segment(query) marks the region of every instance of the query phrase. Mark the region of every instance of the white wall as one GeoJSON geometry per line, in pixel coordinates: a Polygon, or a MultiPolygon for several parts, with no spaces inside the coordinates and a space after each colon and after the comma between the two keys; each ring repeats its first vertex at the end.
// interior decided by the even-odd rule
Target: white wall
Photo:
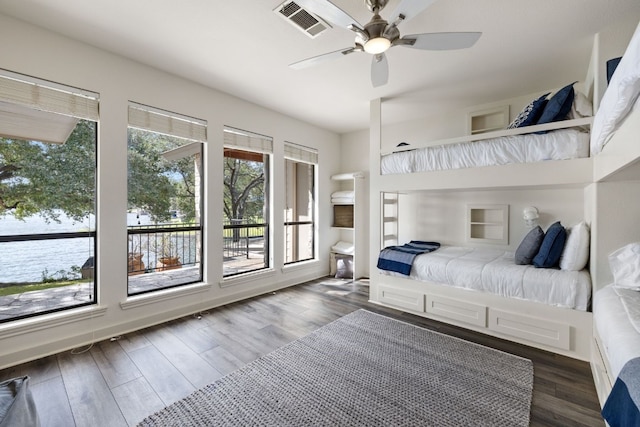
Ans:
{"type": "Polygon", "coordinates": [[[584,191],[580,189],[547,189],[542,190],[490,191],[423,192],[401,195],[399,206],[399,244],[406,243],[410,240],[419,240],[436,241],[446,245],[467,246],[483,246],[506,250],[515,251],[528,231],[523,218],[523,209],[528,206],[536,206],[540,212],[539,224],[544,230],[555,221],[560,221],[566,228],[584,220],[584,191]],[[509,245],[497,245],[486,243],[470,242],[467,238],[467,205],[504,204],[509,205],[509,245]]]}
{"type": "Polygon", "coordinates": [[[640,227],[638,223],[640,216],[640,202],[637,197],[640,192],[640,181],[620,181],[618,182],[602,182],[594,184],[590,191],[594,193],[591,197],[593,205],[592,238],[591,261],[591,272],[595,290],[599,289],[613,282],[613,276],[608,265],[608,254],[628,244],[640,241],[640,227]]]}
{"type": "Polygon", "coordinates": [[[100,93],[100,117],[98,143],[98,201],[97,224],[98,243],[97,262],[98,296],[99,305],[0,325],[0,368],[120,334],[174,318],[327,274],[329,246],[334,243],[329,237],[331,211],[329,203],[318,203],[318,261],[283,268],[283,217],[283,192],[273,191],[273,269],[265,273],[223,282],[221,238],[222,222],[222,197],[223,127],[227,125],[274,137],[273,189],[284,188],[283,142],[288,141],[316,148],[319,152],[319,200],[329,200],[333,184],[329,176],[341,171],[341,164],[332,160],[340,157],[339,135],[296,120],[214,90],[7,17],[0,14],[0,50],[1,66],[8,70],[100,93]],[[208,141],[205,152],[204,270],[205,284],[163,292],[158,295],[127,298],[126,225],[127,106],[129,100],[206,120],[208,124],[208,141]]]}

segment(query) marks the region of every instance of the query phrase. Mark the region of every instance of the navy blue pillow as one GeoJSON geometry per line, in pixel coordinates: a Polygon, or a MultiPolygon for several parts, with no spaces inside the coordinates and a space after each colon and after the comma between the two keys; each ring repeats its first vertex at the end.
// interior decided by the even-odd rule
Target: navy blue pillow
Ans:
{"type": "Polygon", "coordinates": [[[573,85],[577,82],[574,82],[561,89],[549,99],[540,117],[537,122],[537,124],[542,124],[564,120],[570,111],[573,103],[575,95],[573,85]]]}
{"type": "Polygon", "coordinates": [[[548,228],[538,254],[533,258],[533,266],[541,268],[549,268],[557,265],[565,245],[566,237],[566,231],[560,222],[556,222],[548,228]]]}
{"type": "Polygon", "coordinates": [[[614,72],[618,65],[622,57],[617,57],[619,58],[614,58],[609,60],[606,62],[606,66],[607,84],[609,84],[614,72]]]}
{"type": "Polygon", "coordinates": [[[547,96],[551,93],[546,93],[528,104],[509,125],[506,129],[511,129],[534,125],[536,124],[542,113],[547,103],[547,96]]]}

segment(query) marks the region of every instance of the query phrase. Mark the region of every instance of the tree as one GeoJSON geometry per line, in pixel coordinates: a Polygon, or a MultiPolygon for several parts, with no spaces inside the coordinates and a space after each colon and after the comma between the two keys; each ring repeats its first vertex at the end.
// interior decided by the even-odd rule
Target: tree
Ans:
{"type": "Polygon", "coordinates": [[[193,157],[188,157],[174,161],[168,161],[161,155],[165,152],[186,144],[182,139],[147,131],[135,129],[130,129],[128,135],[128,204],[130,209],[140,208],[148,211],[152,218],[156,221],[167,221],[171,219],[171,210],[179,210],[187,221],[194,220],[196,212],[195,200],[196,186],[195,167],[193,157]]]}
{"type": "Polygon", "coordinates": [[[57,220],[61,211],[75,220],[80,221],[95,210],[95,154],[96,126],[95,122],[80,120],[68,139],[64,144],[45,143],[8,138],[0,138],[0,216],[10,212],[19,219],[38,214],[49,220],[57,220]]]}
{"type": "MultiPolygon", "coordinates": [[[[40,215],[48,220],[57,220],[62,212],[76,221],[81,221],[89,214],[95,212],[96,165],[96,122],[80,120],[65,143],[57,144],[0,137],[0,216],[11,212],[18,220],[34,215],[40,215]]],[[[195,176],[193,158],[185,158],[171,163],[162,157],[162,153],[184,144],[184,140],[141,130],[130,129],[128,136],[128,187],[129,207],[146,209],[157,222],[171,219],[171,209],[180,210],[188,221],[195,217],[195,176]]]]}
{"type": "Polygon", "coordinates": [[[264,172],[264,163],[255,161],[244,160],[232,157],[225,157],[224,178],[224,213],[228,220],[241,219],[255,216],[259,217],[263,217],[264,201],[264,185],[265,181],[264,172]]]}

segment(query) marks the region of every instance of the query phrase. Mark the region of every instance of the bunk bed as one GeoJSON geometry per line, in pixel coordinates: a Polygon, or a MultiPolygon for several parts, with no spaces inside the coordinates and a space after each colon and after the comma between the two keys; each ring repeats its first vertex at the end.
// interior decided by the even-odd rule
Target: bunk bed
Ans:
{"type": "MultiPolygon", "coordinates": [[[[515,265],[513,251],[484,248],[480,247],[444,247],[431,253],[416,257],[417,265],[408,276],[392,274],[374,267],[370,273],[371,298],[374,302],[503,338],[584,360],[589,360],[592,334],[592,318],[590,310],[592,284],[588,270],[566,271],[515,265]],[[421,275],[420,270],[433,272],[438,268],[421,266],[425,259],[439,259],[446,269],[441,269],[441,274],[421,275]],[[464,272],[465,258],[471,258],[471,273],[464,272]],[[452,284],[451,277],[457,277],[457,282],[452,284]]],[[[383,206],[386,194],[429,194],[435,192],[487,190],[536,189],[553,187],[584,188],[593,181],[593,160],[589,155],[589,130],[593,116],[579,117],[433,142],[415,143],[383,151],[381,136],[377,142],[372,138],[372,166],[372,192],[380,192],[383,206]],[[373,159],[376,148],[379,156],[373,159]]],[[[377,213],[372,206],[372,218],[376,215],[382,229],[387,218],[382,205],[377,213]]],[[[589,92],[594,82],[585,82],[583,91],[589,92]]],[[[386,243],[381,230],[380,242],[386,243]]]]}
{"type": "Polygon", "coordinates": [[[414,149],[404,148],[399,151],[384,155],[381,160],[381,171],[383,175],[390,174],[423,172],[502,165],[518,163],[532,163],[553,160],[563,160],[583,158],[589,157],[589,134],[579,127],[565,128],[567,126],[581,126],[590,124],[591,118],[559,123],[562,129],[537,133],[527,129],[525,134],[512,134],[484,139],[478,139],[468,142],[450,143],[414,149]]]}
{"type": "MultiPolygon", "coordinates": [[[[457,138],[393,148],[383,144],[380,126],[382,122],[381,101],[372,102],[371,165],[371,195],[379,193],[380,207],[377,211],[372,204],[370,295],[373,302],[575,358],[593,362],[597,353],[600,372],[606,379],[596,379],[599,395],[607,397],[615,380],[616,370],[607,369],[609,356],[594,342],[594,315],[598,324],[600,305],[595,305],[593,314],[588,301],[586,308],[521,297],[522,295],[489,292],[485,289],[472,289],[467,285],[451,286],[436,278],[418,279],[416,272],[404,277],[377,269],[374,261],[385,244],[384,227],[386,198],[388,194],[401,194],[483,190],[536,189],[567,187],[585,189],[593,184],[610,179],[627,179],[640,180],[640,145],[637,137],[640,133],[640,101],[636,102],[640,79],[626,78],[617,71],[595,117],[587,117],[457,138]],[[457,154],[446,154],[449,149],[463,157],[475,157],[471,153],[483,144],[516,145],[522,140],[531,141],[530,136],[540,134],[557,137],[571,128],[576,129],[579,141],[565,153],[555,157],[547,152],[536,156],[514,156],[500,152],[492,162],[483,157],[483,163],[461,164],[447,161],[457,154]],[[429,150],[441,156],[434,167],[426,166],[429,162],[418,157],[429,150]],[[614,92],[621,81],[624,86],[625,105],[619,104],[620,92],[614,92]],[[614,114],[607,110],[607,102],[613,105],[614,114]],[[585,142],[584,128],[590,129],[585,142]],[[381,244],[375,249],[376,238],[381,244]]],[[[638,59],[625,54],[618,69],[630,69],[632,76],[639,68],[638,59]]],[[[640,52],[637,30],[630,44],[630,49],[640,52]]],[[[586,82],[585,93],[595,92],[592,82],[586,82]]],[[[609,310],[616,314],[620,307],[609,310]]],[[[587,291],[591,298],[592,284],[587,291]]],[[[554,143],[542,142],[548,147],[554,143]]],[[[505,253],[502,258],[513,256],[505,253]]],[[[585,269],[581,274],[589,276],[585,269]]],[[[433,256],[436,251],[424,256],[433,256]]]]}
{"type": "MultiPolygon", "coordinates": [[[[607,258],[614,282],[594,291],[593,324],[593,334],[591,364],[595,384],[605,419],[612,425],[619,425],[619,421],[624,420],[629,425],[640,424],[640,402],[630,397],[639,393],[640,373],[636,366],[640,363],[640,264],[640,243],[631,243],[612,251],[607,258]]],[[[594,161],[594,182],[621,182],[640,181],[640,147],[638,136],[640,132],[640,29],[639,25],[613,76],[604,95],[593,124],[591,139],[591,151],[594,161]]],[[[630,238],[636,237],[632,232],[630,238]]]]}

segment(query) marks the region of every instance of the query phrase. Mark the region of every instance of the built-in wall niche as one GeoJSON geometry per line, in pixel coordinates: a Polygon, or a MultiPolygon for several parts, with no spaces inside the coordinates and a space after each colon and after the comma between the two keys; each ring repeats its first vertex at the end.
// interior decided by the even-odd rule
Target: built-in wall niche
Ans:
{"type": "Polygon", "coordinates": [[[467,205],[467,240],[471,242],[499,244],[508,246],[509,205],[503,204],[485,204],[483,205],[467,205]]]}
{"type": "Polygon", "coordinates": [[[354,228],[354,205],[333,205],[334,217],[333,227],[344,228],[354,228]]]}
{"type": "Polygon", "coordinates": [[[505,105],[503,106],[493,107],[469,112],[467,125],[468,129],[468,134],[472,135],[487,132],[505,129],[509,123],[509,105],[505,105]]]}

